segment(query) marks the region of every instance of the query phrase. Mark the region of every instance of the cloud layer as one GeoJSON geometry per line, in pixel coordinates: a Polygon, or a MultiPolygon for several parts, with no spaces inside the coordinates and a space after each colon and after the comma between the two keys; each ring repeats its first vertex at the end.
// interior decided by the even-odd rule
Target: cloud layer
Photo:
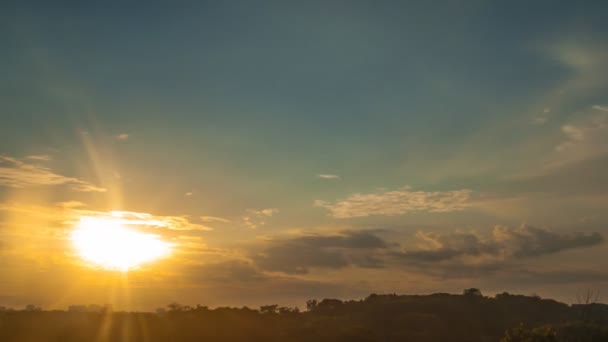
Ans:
{"type": "Polygon", "coordinates": [[[438,212],[446,212],[463,210],[469,206],[470,198],[472,191],[467,189],[440,192],[411,191],[409,187],[405,187],[398,190],[381,192],[366,194],[355,194],[343,200],[332,203],[325,201],[318,200],[314,202],[314,206],[325,208],[330,211],[330,215],[336,218],[345,218],[364,217],[374,215],[385,215],[389,216],[405,214],[411,212],[419,211],[438,212]]]}
{"type": "Polygon", "coordinates": [[[268,271],[276,271],[291,274],[303,274],[308,273],[310,268],[320,267],[337,269],[352,265],[362,267],[380,267],[382,262],[373,256],[377,250],[387,248],[387,244],[384,240],[370,232],[352,232],[348,231],[333,235],[307,235],[294,237],[286,239],[276,239],[265,241],[262,246],[257,247],[251,257],[255,264],[262,269],[268,271]]]}
{"type": "MultiPolygon", "coordinates": [[[[105,192],[105,189],[76,178],[63,176],[53,172],[49,169],[38,165],[29,164],[16,158],[5,156],[0,156],[0,185],[19,188],[42,185],[46,185],[50,186],[57,185],[66,185],[71,189],[76,191],[91,192],[105,192]]],[[[34,160],[43,160],[39,156],[35,156],[34,160]]]]}
{"type": "Polygon", "coordinates": [[[489,237],[481,237],[476,234],[459,232],[446,234],[439,234],[418,232],[416,236],[422,244],[421,248],[407,250],[399,254],[401,258],[414,262],[434,262],[474,257],[478,259],[487,258],[505,260],[537,256],[556,253],[570,249],[594,246],[604,241],[603,237],[598,233],[559,233],[526,225],[515,228],[496,226],[489,237]]]}
{"type": "Polygon", "coordinates": [[[250,249],[250,258],[255,266],[262,270],[290,274],[308,274],[314,269],[340,269],[350,267],[399,269],[423,275],[446,277],[481,276],[517,267],[518,261],[538,256],[555,254],[567,250],[590,247],[600,244],[605,240],[599,233],[560,233],[545,229],[524,225],[516,228],[497,226],[490,235],[484,236],[469,232],[456,232],[440,234],[429,232],[418,232],[413,240],[409,238],[408,248],[403,250],[398,243],[387,241],[379,235],[381,231],[344,231],[340,233],[327,235],[311,234],[266,240],[250,249]]]}

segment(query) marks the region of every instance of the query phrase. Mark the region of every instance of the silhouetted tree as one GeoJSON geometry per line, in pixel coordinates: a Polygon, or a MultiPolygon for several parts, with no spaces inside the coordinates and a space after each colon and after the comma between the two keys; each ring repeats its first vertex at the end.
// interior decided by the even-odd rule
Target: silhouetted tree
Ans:
{"type": "Polygon", "coordinates": [[[278,307],[277,303],[273,305],[270,305],[260,306],[260,312],[264,314],[272,314],[277,313],[278,307]]]}
{"type": "Polygon", "coordinates": [[[308,311],[312,311],[317,307],[318,303],[316,299],[311,299],[306,301],[306,307],[308,311]]]}
{"type": "Polygon", "coordinates": [[[482,297],[482,294],[480,290],[476,288],[471,288],[463,290],[463,294],[464,296],[475,297],[482,297]]]}
{"type": "Polygon", "coordinates": [[[373,341],[410,341],[423,342],[446,341],[497,341],[512,342],[583,342],[608,341],[608,305],[595,303],[588,321],[581,322],[581,305],[569,305],[547,299],[504,293],[493,298],[483,297],[478,289],[468,289],[466,296],[445,293],[420,295],[374,294],[365,299],[344,301],[337,299],[311,300],[307,302],[308,313],[300,313],[298,309],[276,305],[265,305],[256,310],[248,308],[220,307],[214,309],[199,305],[193,307],[172,303],[157,313],[126,312],[54,311],[33,312],[34,305],[29,310],[0,311],[0,342],[33,341],[37,342],[56,341],[69,342],[92,341],[142,341],[151,342],[240,341],[267,342],[292,341],[296,342],[373,341]]]}
{"type": "Polygon", "coordinates": [[[35,311],[39,311],[43,310],[41,308],[36,306],[32,304],[29,304],[25,306],[24,311],[33,312],[35,311]]]}
{"type": "Polygon", "coordinates": [[[278,309],[278,313],[283,315],[288,314],[299,313],[300,311],[298,307],[291,308],[289,307],[279,307],[278,309]]]}
{"type": "Polygon", "coordinates": [[[183,305],[175,302],[167,305],[167,311],[172,312],[183,312],[190,311],[193,309],[189,306],[183,305]]]}
{"type": "Polygon", "coordinates": [[[317,304],[317,308],[321,310],[333,310],[341,306],[342,306],[343,302],[341,300],[337,299],[323,299],[322,301],[317,304]]]}
{"type": "Polygon", "coordinates": [[[586,305],[593,304],[599,301],[599,290],[587,289],[587,290],[581,293],[577,294],[577,303],[582,305],[586,305]]]}

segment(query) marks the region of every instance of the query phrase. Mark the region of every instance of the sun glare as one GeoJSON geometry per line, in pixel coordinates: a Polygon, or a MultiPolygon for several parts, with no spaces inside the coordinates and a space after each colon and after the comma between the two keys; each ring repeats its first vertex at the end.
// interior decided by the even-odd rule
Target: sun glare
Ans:
{"type": "Polygon", "coordinates": [[[109,218],[83,217],[77,224],[75,229],[72,233],[71,239],[81,258],[105,269],[127,271],[147,262],[154,260],[166,255],[170,252],[170,244],[161,240],[158,235],[144,233],[125,227],[120,221],[109,218]]]}

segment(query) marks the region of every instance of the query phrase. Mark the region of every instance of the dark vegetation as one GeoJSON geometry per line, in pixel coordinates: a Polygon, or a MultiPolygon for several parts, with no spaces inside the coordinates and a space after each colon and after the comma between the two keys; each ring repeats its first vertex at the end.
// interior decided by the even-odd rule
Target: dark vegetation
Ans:
{"type": "Polygon", "coordinates": [[[222,307],[213,309],[198,305],[194,307],[172,304],[156,313],[128,312],[113,312],[105,307],[92,312],[84,306],[74,306],[71,311],[43,311],[32,305],[23,310],[3,310],[0,314],[0,341],[40,342],[49,341],[145,341],[348,341],[604,341],[608,341],[608,305],[593,303],[569,305],[536,296],[513,295],[505,293],[485,298],[478,289],[468,289],[461,295],[443,294],[423,295],[371,295],[361,301],[343,301],[335,299],[309,300],[305,311],[273,305],[263,306],[259,309],[222,307]]]}

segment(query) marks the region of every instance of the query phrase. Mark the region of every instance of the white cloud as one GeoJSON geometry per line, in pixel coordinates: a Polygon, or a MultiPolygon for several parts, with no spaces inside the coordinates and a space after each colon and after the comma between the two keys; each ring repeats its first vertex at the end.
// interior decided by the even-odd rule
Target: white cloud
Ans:
{"type": "Polygon", "coordinates": [[[434,192],[416,191],[411,191],[409,187],[405,187],[397,190],[366,194],[355,194],[343,200],[332,203],[325,201],[318,200],[314,202],[314,206],[325,208],[329,210],[331,215],[336,218],[343,218],[364,217],[374,215],[382,215],[391,216],[404,214],[410,212],[420,211],[435,212],[446,212],[463,210],[470,205],[470,201],[471,190],[465,189],[450,191],[438,191],[434,192]]]}
{"type": "Polygon", "coordinates": [[[321,179],[335,180],[339,180],[340,178],[340,176],[339,175],[331,174],[319,174],[317,177],[321,179]]]}
{"type": "Polygon", "coordinates": [[[52,157],[49,155],[32,155],[25,157],[26,159],[38,161],[48,161],[52,160],[52,157]]]}
{"type": "Polygon", "coordinates": [[[30,164],[16,158],[5,156],[0,156],[0,185],[17,188],[21,188],[40,185],[67,185],[73,190],[87,192],[105,192],[106,189],[98,187],[82,180],[57,174],[53,172],[48,168],[30,164]]]}
{"type": "Polygon", "coordinates": [[[124,141],[129,139],[129,134],[125,133],[120,133],[122,134],[118,134],[113,137],[117,140],[124,141]]]}
{"type": "Polygon", "coordinates": [[[261,210],[247,209],[246,214],[243,218],[243,223],[248,227],[254,229],[262,226],[266,224],[269,218],[273,216],[280,211],[276,208],[267,208],[261,210]]]}

